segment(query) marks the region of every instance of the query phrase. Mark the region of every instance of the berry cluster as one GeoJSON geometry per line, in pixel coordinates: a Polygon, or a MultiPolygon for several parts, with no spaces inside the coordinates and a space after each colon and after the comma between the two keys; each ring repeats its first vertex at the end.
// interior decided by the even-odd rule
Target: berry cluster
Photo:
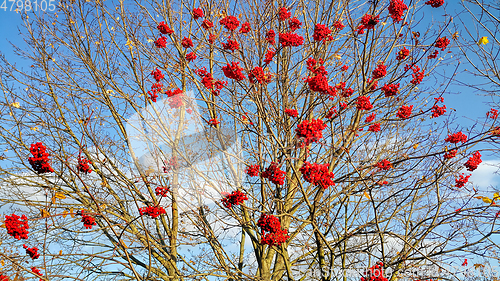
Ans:
{"type": "Polygon", "coordinates": [[[196,60],[197,57],[195,53],[193,52],[191,52],[187,54],[186,55],[185,57],[188,62],[192,62],[192,61],[196,60]]]}
{"type": "Polygon", "coordinates": [[[375,164],[375,166],[381,170],[388,170],[392,168],[393,166],[391,162],[386,159],[383,159],[383,160],[375,164]]]}
{"type": "Polygon", "coordinates": [[[222,43],[224,49],[229,51],[234,52],[234,51],[239,49],[239,43],[235,40],[231,40],[229,37],[227,43],[222,43]]]}
{"type": "Polygon", "coordinates": [[[155,192],[156,196],[163,197],[165,197],[168,193],[170,189],[170,187],[166,186],[158,186],[157,188],[156,186],[155,192]]]}
{"type": "Polygon", "coordinates": [[[158,96],[158,93],[162,91],[163,85],[160,81],[164,78],[164,76],[161,71],[157,67],[151,74],[155,80],[156,82],[151,86],[151,90],[149,91],[148,92],[149,95],[151,100],[155,103],[158,96]]]}
{"type": "MultiPolygon", "coordinates": [[[[31,267],[32,272],[38,275],[39,276],[43,276],[43,275],[39,269],[35,267],[31,267]]],[[[43,279],[38,279],[41,281],[43,281],[43,279]]]]}
{"type": "Polygon", "coordinates": [[[151,75],[152,75],[156,82],[160,82],[163,78],[164,80],[164,76],[161,71],[157,68],[156,67],[154,71],[152,71],[151,75]]]}
{"type": "Polygon", "coordinates": [[[219,22],[221,25],[225,25],[223,26],[230,31],[236,30],[240,23],[236,17],[232,16],[228,16],[219,21],[219,22]]]}
{"type": "Polygon", "coordinates": [[[279,185],[283,185],[284,183],[286,172],[282,171],[278,166],[278,163],[274,162],[271,162],[270,166],[264,171],[260,174],[263,178],[267,178],[269,180],[273,183],[279,185]]]}
{"type": "Polygon", "coordinates": [[[249,176],[254,177],[259,175],[260,171],[260,167],[257,163],[256,165],[251,165],[247,167],[245,171],[249,176]]]}
{"type": "Polygon", "coordinates": [[[164,214],[166,214],[166,212],[164,208],[159,206],[149,206],[147,207],[139,208],[139,212],[141,216],[143,215],[147,215],[151,217],[152,218],[156,218],[161,215],[164,214]]]}
{"type": "Polygon", "coordinates": [[[302,173],[304,180],[316,186],[319,186],[325,189],[336,184],[333,181],[334,173],[329,171],[329,166],[327,163],[323,164],[318,164],[316,163],[312,164],[306,161],[300,169],[301,174],[302,173]]]}
{"type": "Polygon", "coordinates": [[[375,119],[376,115],[375,113],[372,113],[368,116],[367,116],[364,122],[366,123],[370,123],[371,122],[375,119]]]}
{"type": "Polygon", "coordinates": [[[334,22],[333,27],[337,30],[342,30],[345,26],[343,25],[341,21],[338,20],[334,22]]]}
{"type": "Polygon", "coordinates": [[[398,22],[402,21],[402,17],[404,14],[405,10],[409,9],[408,8],[407,5],[404,4],[402,0],[391,0],[388,9],[390,15],[394,22],[398,22]]]}
{"type": "Polygon", "coordinates": [[[374,107],[373,106],[370,101],[370,97],[368,96],[359,96],[356,101],[356,108],[359,110],[370,110],[374,107]]]}
{"type": "Polygon", "coordinates": [[[265,38],[268,43],[272,45],[276,44],[275,43],[275,38],[276,34],[274,30],[272,29],[270,29],[266,34],[266,38],[265,38]]]}
{"type": "Polygon", "coordinates": [[[89,164],[91,163],[90,160],[82,158],[83,157],[78,157],[78,161],[77,170],[82,173],[86,174],[90,174],[92,171],[89,164]]]}
{"type": "Polygon", "coordinates": [[[160,37],[156,40],[155,41],[154,43],[157,48],[164,48],[166,47],[167,39],[166,37],[162,36],[160,37]]]}
{"type": "Polygon", "coordinates": [[[202,29],[203,27],[206,31],[207,30],[213,27],[214,25],[211,21],[204,19],[201,25],[202,29]]]}
{"type": "Polygon", "coordinates": [[[295,31],[301,28],[302,22],[296,18],[293,18],[289,20],[289,27],[291,31],[295,31]]]}
{"type": "Polygon", "coordinates": [[[443,159],[447,159],[447,160],[452,158],[456,156],[457,152],[457,151],[458,150],[454,149],[452,150],[451,150],[445,153],[443,157],[445,158],[443,159]]]}
{"type": "Polygon", "coordinates": [[[376,123],[374,124],[369,126],[368,131],[375,132],[377,132],[381,130],[381,126],[380,123],[376,123]]]}
{"type": "Polygon", "coordinates": [[[459,142],[465,143],[467,140],[467,136],[465,135],[461,132],[459,132],[449,135],[448,136],[446,139],[444,139],[445,142],[449,142],[455,144],[459,142]]]}
{"type": "Polygon", "coordinates": [[[239,32],[243,34],[245,34],[251,31],[251,26],[249,22],[244,22],[246,23],[243,23],[241,27],[239,32]]]}
{"type": "Polygon", "coordinates": [[[30,258],[34,260],[39,258],[40,256],[40,254],[38,252],[38,248],[36,247],[29,248],[29,247],[24,244],[23,243],[23,248],[26,249],[26,253],[30,256],[30,258]]]}
{"type": "Polygon", "coordinates": [[[239,66],[239,62],[233,62],[230,64],[228,64],[222,68],[223,71],[225,76],[231,79],[233,79],[239,81],[243,80],[245,79],[245,75],[243,75],[242,71],[243,69],[239,66]]]}
{"type": "MultiPolygon", "coordinates": [[[[174,33],[174,31],[168,27],[168,25],[163,21],[158,24],[157,29],[161,32],[159,33],[166,34],[170,34],[174,33]]],[[[166,42],[166,38],[164,37],[160,37],[165,39],[165,44],[166,42]]]]}
{"type": "Polygon", "coordinates": [[[462,187],[467,183],[469,178],[470,178],[470,175],[464,176],[464,174],[462,173],[459,178],[455,179],[456,184],[454,185],[458,188],[461,188],[462,187]]]}
{"type": "Polygon", "coordinates": [[[279,21],[285,21],[285,20],[290,18],[291,16],[291,12],[288,11],[287,8],[283,7],[281,8],[280,8],[278,13],[279,19],[279,21]]]}
{"type": "Polygon", "coordinates": [[[410,52],[406,47],[403,47],[398,53],[396,57],[397,60],[403,60],[407,58],[410,52]]]}
{"type": "Polygon", "coordinates": [[[367,14],[366,14],[362,17],[361,22],[357,29],[358,29],[358,34],[364,34],[365,30],[364,32],[365,29],[369,30],[374,29],[375,25],[379,22],[379,15],[375,16],[367,14]]]}
{"type": "Polygon", "coordinates": [[[441,51],[444,51],[446,49],[450,42],[450,40],[445,37],[442,37],[437,39],[434,45],[437,48],[441,48],[441,51]]]}
{"type": "Polygon", "coordinates": [[[227,208],[231,208],[232,206],[236,206],[243,202],[244,200],[248,200],[248,199],[247,195],[242,192],[238,190],[236,190],[229,194],[222,199],[222,204],[227,208]]]}
{"type": "Polygon", "coordinates": [[[81,222],[83,222],[85,228],[88,229],[92,229],[93,226],[98,224],[95,222],[95,218],[89,215],[85,214],[85,212],[83,211],[80,213],[82,214],[82,218],[81,222]]]}
{"type": "Polygon", "coordinates": [[[444,0],[430,0],[424,3],[428,5],[429,5],[434,8],[437,8],[443,5],[444,4],[444,0]]]}
{"type": "Polygon", "coordinates": [[[373,70],[372,74],[372,78],[374,79],[378,79],[382,78],[387,74],[387,70],[385,65],[382,63],[377,65],[376,69],[373,70]]]}
{"type": "Polygon", "coordinates": [[[265,74],[263,69],[260,67],[256,67],[252,70],[251,70],[248,76],[251,83],[255,83],[257,82],[260,84],[266,84],[271,82],[271,75],[269,74],[265,74]]]}
{"type": "Polygon", "coordinates": [[[435,98],[435,103],[431,109],[432,115],[433,118],[438,117],[442,115],[446,112],[446,105],[441,106],[441,107],[436,104],[439,102],[444,102],[444,98],[442,97],[437,97],[439,98],[435,98]]]}
{"type": "Polygon", "coordinates": [[[482,161],[481,159],[481,155],[479,151],[476,151],[468,160],[464,165],[467,169],[469,171],[474,171],[482,161]]]}
{"type": "Polygon", "coordinates": [[[217,118],[213,118],[208,121],[209,126],[214,127],[216,127],[219,123],[220,125],[220,121],[217,120],[217,118]]]}
{"type": "MultiPolygon", "coordinates": [[[[317,62],[314,58],[309,58],[307,61],[307,69],[315,75],[306,77],[304,80],[308,84],[310,89],[315,92],[319,92],[323,94],[329,95],[331,98],[337,95],[336,87],[328,86],[328,78],[325,76],[329,74],[328,73],[323,65],[324,61],[320,58],[317,62]]],[[[342,88],[345,87],[345,83],[341,84],[342,88]]]]}
{"type": "Polygon", "coordinates": [[[409,106],[402,105],[396,114],[397,117],[402,119],[406,119],[410,117],[412,112],[413,105],[409,106]]]}
{"type": "Polygon", "coordinates": [[[375,265],[371,267],[365,272],[364,273],[364,277],[361,278],[361,281],[388,281],[388,280],[384,275],[384,271],[383,264],[384,263],[380,262],[375,265]]]}
{"type": "Polygon", "coordinates": [[[287,116],[288,114],[288,116],[296,118],[298,115],[298,111],[295,109],[285,109],[285,111],[284,111],[287,116]]]}
{"type": "Polygon", "coordinates": [[[398,84],[385,84],[381,89],[383,93],[384,91],[385,97],[388,97],[396,95],[398,92],[398,88],[399,90],[400,83],[396,83],[398,84]]]}
{"type": "Polygon", "coordinates": [[[283,47],[291,47],[289,46],[296,47],[302,45],[304,42],[304,38],[301,36],[295,33],[289,32],[291,33],[280,33],[279,36],[279,43],[282,44],[283,47]]]}
{"type": "Polygon", "coordinates": [[[21,239],[26,239],[28,238],[27,234],[29,233],[27,229],[29,229],[27,218],[24,214],[20,217],[15,214],[10,215],[12,216],[6,215],[5,218],[5,226],[7,230],[7,233],[16,239],[20,240],[21,239]]]}
{"type": "Polygon", "coordinates": [[[288,231],[281,229],[281,224],[278,218],[272,215],[262,214],[258,221],[257,225],[261,228],[261,244],[266,244],[270,246],[279,246],[283,243],[289,238],[288,231]]]}
{"type": "Polygon", "coordinates": [[[328,27],[322,24],[316,24],[314,29],[313,38],[316,41],[321,41],[326,38],[328,40],[332,40],[331,31],[328,27]]]}
{"type": "Polygon", "coordinates": [[[272,49],[270,49],[266,52],[264,62],[266,65],[270,63],[275,54],[275,51],[272,49]]]}
{"type": "Polygon", "coordinates": [[[194,46],[194,45],[191,39],[186,37],[184,37],[181,41],[181,45],[185,48],[189,48],[194,46]]]}
{"type": "Polygon", "coordinates": [[[194,19],[196,20],[200,18],[204,17],[204,14],[202,9],[200,8],[194,8],[192,14],[194,19]]]}
{"type": "Polygon", "coordinates": [[[39,174],[40,174],[51,172],[55,172],[54,171],[49,162],[50,162],[49,155],[46,151],[46,147],[41,143],[43,142],[39,142],[35,144],[31,144],[30,151],[33,156],[34,157],[29,157],[28,160],[34,170],[39,174]]]}
{"type": "Polygon", "coordinates": [[[323,137],[322,132],[322,130],[326,128],[328,126],[322,122],[324,121],[320,119],[313,119],[311,120],[303,120],[297,127],[295,131],[296,131],[298,139],[299,138],[303,138],[304,139],[303,146],[307,146],[312,143],[317,141],[323,137]]]}
{"type": "Polygon", "coordinates": [[[497,119],[499,114],[498,115],[498,110],[496,109],[491,108],[491,110],[490,111],[486,113],[487,118],[496,119],[497,119]]]}
{"type": "Polygon", "coordinates": [[[418,66],[414,65],[412,68],[413,72],[412,77],[413,79],[409,82],[415,85],[417,85],[421,83],[425,74],[425,70],[420,71],[420,69],[418,66]]]}
{"type": "Polygon", "coordinates": [[[214,96],[218,96],[223,87],[227,85],[227,81],[216,80],[214,79],[212,74],[208,72],[207,72],[205,67],[201,68],[194,71],[202,78],[200,83],[204,85],[206,89],[210,90],[211,92],[214,96]]]}

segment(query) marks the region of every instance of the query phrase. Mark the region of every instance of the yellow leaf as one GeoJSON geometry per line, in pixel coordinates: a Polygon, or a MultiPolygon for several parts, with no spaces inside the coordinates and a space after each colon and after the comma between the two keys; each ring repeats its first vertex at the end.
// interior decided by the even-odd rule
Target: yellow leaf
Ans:
{"type": "Polygon", "coordinates": [[[500,195],[497,191],[495,194],[494,192],[493,200],[495,200],[500,199],[500,195]]]}
{"type": "Polygon", "coordinates": [[[60,250],[59,253],[59,255],[62,255],[62,250],[60,250]]]}
{"type": "Polygon", "coordinates": [[[364,192],[364,196],[368,199],[370,200],[371,199],[369,195],[365,190],[364,192]]]}
{"type": "Polygon", "coordinates": [[[40,129],[37,127],[31,127],[33,128],[29,128],[34,131],[38,131],[40,129]]]}
{"type": "Polygon", "coordinates": [[[15,102],[10,105],[16,108],[20,108],[20,103],[19,102],[15,102]]]}
{"type": "Polygon", "coordinates": [[[419,144],[417,143],[413,145],[413,148],[416,149],[418,148],[419,144]]]}
{"type": "Polygon", "coordinates": [[[480,38],[477,44],[480,45],[480,44],[487,45],[485,44],[489,43],[489,41],[486,36],[484,36],[480,38]]]}
{"type": "Polygon", "coordinates": [[[68,212],[68,211],[65,210],[62,214],[63,218],[65,218],[67,216],[68,212]]]}
{"type": "Polygon", "coordinates": [[[482,200],[484,202],[488,204],[491,204],[493,201],[487,197],[483,197],[482,200]]]}
{"type": "Polygon", "coordinates": [[[50,213],[44,209],[41,209],[41,214],[42,218],[49,217],[50,215],[50,213]]]}
{"type": "Polygon", "coordinates": [[[456,40],[457,39],[459,38],[458,31],[456,31],[456,32],[452,34],[452,38],[456,40]]]}
{"type": "Polygon", "coordinates": [[[52,197],[51,201],[53,205],[54,204],[56,203],[56,197],[54,197],[56,196],[52,197]]]}
{"type": "Polygon", "coordinates": [[[74,211],[72,207],[69,212],[70,212],[70,215],[73,219],[74,217],[75,216],[73,211],[74,211]]]}
{"type": "Polygon", "coordinates": [[[63,194],[65,193],[60,192],[56,192],[55,195],[55,196],[57,199],[61,199],[61,200],[66,198],[67,197],[63,194]]]}
{"type": "Polygon", "coordinates": [[[3,267],[5,265],[5,261],[3,260],[1,260],[0,263],[3,267]]]}

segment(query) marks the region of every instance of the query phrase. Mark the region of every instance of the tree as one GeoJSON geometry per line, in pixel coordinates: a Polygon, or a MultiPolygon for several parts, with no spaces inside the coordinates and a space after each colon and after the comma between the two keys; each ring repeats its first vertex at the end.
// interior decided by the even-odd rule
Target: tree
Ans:
{"type": "Polygon", "coordinates": [[[476,146],[493,137],[487,129],[470,135],[452,120],[441,96],[449,82],[432,75],[436,69],[458,62],[446,54],[451,35],[446,35],[447,16],[441,16],[443,24],[438,26],[423,21],[423,13],[443,8],[440,0],[406,3],[396,0],[364,3],[343,1],[219,3],[215,2],[140,2],[128,3],[63,1],[55,14],[24,15],[26,49],[17,51],[32,65],[25,69],[3,57],[1,85],[4,92],[1,139],[7,151],[1,169],[5,204],[17,211],[5,219],[4,246],[12,250],[0,254],[7,264],[4,275],[35,277],[33,266],[42,269],[37,278],[148,280],[343,280],[333,270],[357,269],[361,279],[364,269],[385,268],[392,280],[407,267],[433,265],[442,268],[464,250],[479,246],[497,230],[494,222],[488,231],[480,233],[469,219],[491,215],[490,205],[476,204],[467,184],[468,174],[458,174],[464,166],[472,173],[482,161],[476,146]],[[28,222],[27,239],[22,237],[28,222]],[[424,84],[433,77],[435,85],[424,84]],[[20,238],[28,249],[20,248],[20,238]]]}

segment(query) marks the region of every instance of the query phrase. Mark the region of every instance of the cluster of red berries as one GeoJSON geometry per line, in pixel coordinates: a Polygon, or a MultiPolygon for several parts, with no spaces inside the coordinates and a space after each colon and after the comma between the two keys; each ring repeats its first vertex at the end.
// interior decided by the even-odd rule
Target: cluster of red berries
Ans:
{"type": "Polygon", "coordinates": [[[298,111],[295,109],[285,109],[285,114],[291,117],[296,118],[298,115],[298,111]]]}
{"type": "Polygon", "coordinates": [[[385,65],[382,63],[377,65],[376,69],[373,70],[372,74],[372,78],[375,79],[379,79],[385,77],[387,73],[387,69],[385,65]]]}
{"type": "Polygon", "coordinates": [[[80,157],[78,157],[78,161],[77,170],[82,173],[89,174],[92,172],[92,171],[89,164],[91,163],[90,160],[80,157]]]}
{"type": "Polygon", "coordinates": [[[239,49],[239,43],[235,40],[231,40],[229,37],[227,43],[222,43],[222,45],[224,49],[229,51],[234,52],[234,51],[239,49]]]}
{"type": "Polygon", "coordinates": [[[29,248],[29,247],[24,244],[23,243],[23,248],[26,249],[26,253],[30,256],[30,258],[34,260],[39,258],[40,256],[40,254],[38,252],[38,248],[36,247],[29,248]]]}
{"type": "Polygon", "coordinates": [[[406,47],[403,47],[398,53],[396,57],[397,60],[403,60],[407,58],[410,52],[406,47]]]}
{"type": "Polygon", "coordinates": [[[216,127],[219,123],[220,125],[220,121],[217,120],[217,118],[213,118],[208,121],[209,126],[214,127],[216,127]]]}
{"type": "MultiPolygon", "coordinates": [[[[174,31],[168,27],[168,25],[163,21],[158,24],[157,29],[161,32],[159,33],[166,34],[170,34],[174,33],[174,31]]],[[[166,38],[164,37],[160,37],[163,38],[166,40],[166,38]]]]}
{"type": "Polygon", "coordinates": [[[396,95],[398,92],[398,88],[399,90],[400,83],[396,83],[398,84],[386,84],[381,88],[382,92],[384,92],[385,97],[388,97],[396,95]]]}
{"type": "Polygon", "coordinates": [[[469,178],[470,178],[470,175],[464,176],[463,172],[459,177],[460,178],[455,179],[456,184],[454,185],[458,188],[460,188],[462,187],[467,183],[469,178]]]}
{"type": "Polygon", "coordinates": [[[246,194],[238,190],[236,190],[229,194],[222,199],[222,204],[227,208],[231,208],[232,206],[236,206],[243,202],[244,200],[248,200],[248,198],[246,194]]]}
{"type": "Polygon", "coordinates": [[[406,119],[410,117],[412,112],[413,105],[409,106],[402,105],[396,114],[397,117],[402,119],[406,119]]]}
{"type": "Polygon", "coordinates": [[[417,66],[415,64],[412,68],[413,72],[412,76],[412,80],[409,82],[415,85],[417,85],[421,83],[425,74],[425,70],[420,71],[420,68],[417,66]]]}
{"type": "Polygon", "coordinates": [[[274,30],[272,29],[271,29],[266,32],[265,40],[270,44],[273,45],[276,43],[275,38],[276,34],[274,30]]]}
{"type": "Polygon", "coordinates": [[[430,0],[424,3],[428,5],[429,5],[434,8],[437,8],[443,5],[444,4],[444,0],[430,0]]]}
{"type": "Polygon", "coordinates": [[[261,228],[261,244],[266,244],[270,246],[279,246],[283,243],[289,238],[288,231],[281,229],[281,224],[278,218],[272,215],[262,214],[258,221],[257,225],[261,228]]]}
{"type": "Polygon", "coordinates": [[[200,18],[204,17],[204,14],[202,9],[200,8],[194,8],[192,14],[194,19],[196,20],[200,18]]]}
{"type": "Polygon", "coordinates": [[[390,15],[394,22],[398,22],[402,21],[402,17],[404,14],[405,10],[409,9],[408,8],[407,5],[404,4],[402,0],[391,0],[388,9],[390,15]]]}
{"type": "Polygon", "coordinates": [[[368,116],[367,116],[364,122],[366,123],[370,123],[371,122],[375,119],[376,115],[375,113],[372,113],[368,116]]]}
{"type": "Polygon", "coordinates": [[[260,167],[257,163],[256,165],[252,165],[248,166],[246,170],[245,171],[249,176],[254,177],[259,175],[260,171],[260,167]]]}
{"type": "Polygon", "coordinates": [[[365,29],[369,30],[374,29],[375,25],[379,22],[379,15],[375,16],[367,14],[366,14],[362,17],[361,22],[357,29],[358,29],[358,34],[364,34],[365,30],[364,32],[365,29]]]}
{"type": "Polygon", "coordinates": [[[161,81],[164,77],[164,76],[161,71],[157,67],[151,74],[155,80],[156,82],[151,86],[151,90],[147,92],[150,98],[155,103],[158,96],[158,92],[159,94],[161,92],[163,88],[163,83],[162,85],[161,81]]]}
{"type": "Polygon", "coordinates": [[[264,73],[264,70],[260,67],[256,67],[252,70],[251,70],[248,76],[250,81],[250,83],[254,83],[258,82],[260,84],[266,84],[271,82],[271,75],[269,74],[264,73]]]}
{"type": "Polygon", "coordinates": [[[245,79],[245,75],[243,75],[242,71],[243,69],[239,66],[239,62],[233,62],[230,64],[225,65],[227,66],[222,67],[224,74],[227,78],[233,79],[239,81],[243,80],[245,79]]]}
{"type": "Polygon", "coordinates": [[[331,31],[328,27],[322,24],[316,24],[314,29],[313,38],[316,41],[322,41],[323,39],[332,40],[331,31]]]}
{"type": "MultiPolygon", "coordinates": [[[[35,267],[31,267],[32,272],[38,275],[39,276],[43,276],[43,275],[39,269],[35,267]]],[[[41,281],[43,281],[43,279],[38,279],[41,281]]]]}
{"type": "MultiPolygon", "coordinates": [[[[337,91],[336,87],[328,86],[328,78],[325,76],[329,74],[328,73],[323,65],[324,61],[320,58],[317,62],[314,58],[309,58],[307,61],[307,69],[315,75],[306,77],[304,80],[308,84],[311,91],[318,92],[328,95],[332,98],[337,95],[337,91]]],[[[342,85],[341,83],[340,86],[343,90],[345,86],[345,81],[342,85]]]]}
{"type": "Polygon", "coordinates": [[[444,51],[447,47],[449,45],[450,41],[449,39],[445,37],[440,37],[442,38],[438,38],[434,44],[435,47],[437,48],[441,48],[441,51],[444,51]]]}
{"type": "Polygon", "coordinates": [[[158,186],[157,188],[156,186],[155,192],[156,196],[163,197],[165,197],[168,193],[170,189],[170,187],[166,186],[158,186]]]}
{"type": "Polygon", "coordinates": [[[184,37],[181,41],[181,45],[185,48],[189,48],[194,46],[194,45],[191,39],[186,37],[184,37]]]}
{"type": "Polygon", "coordinates": [[[275,51],[272,49],[270,49],[266,52],[264,62],[266,65],[270,64],[271,61],[275,54],[275,51]]]}
{"type": "Polygon", "coordinates": [[[439,98],[435,98],[435,103],[431,109],[432,114],[433,112],[432,117],[434,118],[438,117],[442,115],[446,112],[446,105],[441,106],[441,107],[436,104],[439,102],[444,102],[444,98],[442,97],[437,97],[439,98]]]}
{"type": "Polygon", "coordinates": [[[459,132],[449,135],[448,136],[446,139],[444,139],[445,142],[449,142],[455,144],[459,142],[465,143],[467,140],[467,136],[465,135],[461,132],[459,132]]]}
{"type": "Polygon", "coordinates": [[[205,87],[205,88],[211,91],[211,92],[214,96],[218,96],[223,87],[227,85],[227,81],[216,80],[214,79],[212,74],[208,72],[207,72],[205,67],[202,68],[195,71],[202,79],[201,78],[201,82],[205,87]]]}
{"type": "Polygon", "coordinates": [[[46,147],[41,143],[43,142],[39,142],[35,144],[31,144],[30,151],[33,156],[34,157],[29,157],[28,160],[34,170],[39,174],[54,172],[54,171],[50,164],[49,154],[46,151],[46,147]]]}
{"type": "Polygon", "coordinates": [[[285,21],[285,20],[290,18],[291,16],[291,11],[290,13],[286,7],[281,7],[279,10],[278,14],[279,20],[280,21],[285,21]]]}
{"type": "Polygon", "coordinates": [[[334,174],[328,170],[329,166],[327,163],[321,164],[305,162],[303,166],[300,168],[300,172],[303,174],[304,180],[316,186],[319,186],[325,189],[336,184],[333,181],[334,174]]]}
{"type": "Polygon", "coordinates": [[[291,31],[295,31],[301,28],[302,22],[296,18],[293,18],[289,20],[289,27],[291,31]]]}
{"type": "Polygon", "coordinates": [[[243,23],[240,29],[240,33],[245,34],[251,31],[251,26],[249,22],[244,22],[246,23],[243,23]]]}
{"type": "Polygon", "coordinates": [[[203,28],[207,30],[213,27],[215,25],[210,21],[205,19],[202,23],[201,26],[203,28]]]}
{"type": "Polygon", "coordinates": [[[282,171],[278,166],[278,163],[274,162],[271,162],[270,166],[264,171],[261,174],[262,177],[267,179],[273,183],[279,185],[283,185],[284,183],[286,172],[282,171]]]}
{"type": "Polygon", "coordinates": [[[139,208],[139,212],[141,216],[143,215],[147,215],[151,217],[152,218],[156,218],[161,215],[164,214],[166,214],[166,212],[164,208],[159,206],[149,206],[147,207],[139,208]]]}
{"type": "Polygon", "coordinates": [[[185,57],[188,62],[192,62],[192,61],[196,60],[197,57],[195,53],[193,52],[191,52],[185,55],[187,56],[185,57]]]}
{"type": "Polygon", "coordinates": [[[496,119],[497,119],[499,114],[498,115],[498,110],[496,109],[491,108],[489,112],[486,113],[487,118],[496,119]]]}
{"type": "Polygon", "coordinates": [[[386,159],[383,159],[383,160],[375,164],[375,166],[381,170],[388,170],[392,168],[393,166],[391,162],[386,159]]]}
{"type": "Polygon", "coordinates": [[[368,129],[368,131],[375,132],[377,132],[381,130],[381,126],[380,123],[376,123],[371,125],[370,125],[368,129]]]}
{"type": "Polygon", "coordinates": [[[327,126],[321,119],[314,119],[310,120],[304,120],[297,126],[296,131],[298,138],[303,138],[302,146],[307,146],[313,142],[317,142],[323,137],[322,132],[327,126]]]}
{"type": "Polygon", "coordinates": [[[341,21],[338,20],[334,22],[333,27],[337,30],[341,30],[345,27],[341,21]]]}
{"type": "Polygon", "coordinates": [[[240,23],[236,17],[232,16],[227,16],[218,22],[230,31],[236,30],[240,23]]]}
{"type": "Polygon", "coordinates": [[[81,216],[82,214],[82,218],[81,222],[83,222],[85,228],[88,229],[92,229],[93,226],[97,224],[94,217],[93,217],[89,215],[85,214],[85,213],[82,209],[81,216]]]}
{"type": "Polygon", "coordinates": [[[8,276],[4,275],[0,273],[0,281],[9,281],[9,280],[8,276]]]}
{"type": "Polygon", "coordinates": [[[180,94],[176,94],[178,95],[174,95],[169,98],[169,104],[170,108],[174,109],[176,108],[180,108],[184,104],[182,96],[184,95],[180,94]]]}
{"type": "Polygon", "coordinates": [[[482,163],[480,151],[476,151],[468,160],[464,165],[467,169],[468,171],[472,171],[476,170],[479,164],[482,163]]]}
{"type": "Polygon", "coordinates": [[[356,108],[359,110],[370,110],[374,107],[373,106],[370,101],[370,97],[368,96],[359,96],[356,101],[356,108]]]}
{"type": "Polygon", "coordinates": [[[27,234],[29,233],[27,229],[29,229],[27,218],[24,214],[20,217],[15,214],[10,215],[12,216],[6,215],[5,218],[5,226],[7,230],[7,233],[16,239],[20,240],[21,239],[26,239],[28,238],[27,234]]]}
{"type": "Polygon", "coordinates": [[[457,151],[458,150],[454,149],[452,150],[451,150],[445,153],[443,157],[445,158],[443,159],[450,159],[456,156],[457,152],[457,151]]]}
{"type": "Polygon", "coordinates": [[[365,272],[364,273],[364,277],[361,278],[361,281],[388,281],[388,280],[384,275],[384,269],[383,264],[384,263],[380,262],[375,265],[371,267],[365,272]]]}
{"type": "Polygon", "coordinates": [[[279,36],[279,43],[282,44],[283,47],[296,47],[302,45],[304,42],[304,38],[301,36],[295,33],[289,32],[291,33],[280,33],[279,36]]]}

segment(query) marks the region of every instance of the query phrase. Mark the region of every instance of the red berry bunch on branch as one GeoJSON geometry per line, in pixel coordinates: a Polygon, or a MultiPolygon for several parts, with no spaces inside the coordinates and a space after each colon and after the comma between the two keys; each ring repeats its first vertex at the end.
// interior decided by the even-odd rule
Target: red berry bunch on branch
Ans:
{"type": "Polygon", "coordinates": [[[303,166],[300,168],[300,172],[303,174],[304,180],[314,185],[322,187],[324,189],[325,189],[336,184],[332,181],[334,176],[333,172],[329,172],[329,166],[327,163],[321,164],[305,162],[303,166]]]}
{"type": "Polygon", "coordinates": [[[380,262],[375,265],[371,267],[365,272],[364,273],[365,276],[361,278],[361,281],[388,281],[388,280],[385,276],[384,271],[383,264],[384,263],[380,262]]]}
{"type": "Polygon", "coordinates": [[[166,212],[164,208],[160,206],[149,206],[147,207],[139,208],[139,212],[141,216],[143,215],[147,215],[151,217],[152,218],[156,218],[161,215],[164,214],[166,214],[166,212]]]}
{"type": "Polygon", "coordinates": [[[24,244],[23,243],[23,248],[26,249],[26,253],[30,256],[30,258],[34,260],[39,258],[40,256],[40,254],[38,252],[38,248],[36,247],[29,248],[29,247],[24,244]]]}
{"type": "Polygon", "coordinates": [[[88,229],[93,229],[91,228],[98,223],[95,222],[95,218],[89,215],[85,214],[85,211],[82,210],[81,215],[82,213],[82,218],[81,222],[83,222],[85,228],[88,229]]]}
{"type": "Polygon", "coordinates": [[[243,201],[248,200],[248,198],[246,194],[238,190],[234,190],[231,194],[226,195],[223,199],[222,197],[222,204],[227,208],[231,208],[232,206],[236,206],[243,202],[243,201]]]}
{"type": "Polygon", "coordinates": [[[273,183],[279,185],[283,185],[284,183],[286,172],[282,171],[278,166],[278,163],[274,162],[271,162],[271,164],[266,170],[261,173],[261,177],[266,178],[273,183]]]}
{"type": "Polygon", "coordinates": [[[279,246],[283,243],[290,237],[288,234],[288,230],[281,230],[281,224],[279,219],[272,215],[262,214],[258,221],[257,225],[261,228],[261,244],[266,244],[270,246],[279,246]]]}
{"type": "Polygon", "coordinates": [[[314,142],[317,142],[323,137],[322,132],[327,126],[321,119],[314,119],[310,120],[304,120],[297,126],[296,131],[298,138],[303,138],[302,146],[306,146],[314,142]]]}
{"type": "Polygon", "coordinates": [[[89,164],[92,163],[87,159],[83,158],[79,156],[78,159],[78,161],[77,170],[82,173],[86,174],[90,174],[92,171],[89,164]]]}
{"type": "Polygon", "coordinates": [[[31,144],[31,146],[30,151],[33,156],[34,157],[29,157],[28,160],[34,170],[39,174],[54,172],[54,171],[50,164],[49,154],[46,151],[46,147],[41,143],[43,142],[39,142],[35,144],[31,144]]]}
{"type": "Polygon", "coordinates": [[[480,151],[476,151],[468,160],[464,165],[467,169],[468,171],[472,171],[476,170],[479,164],[482,163],[480,151]]]}
{"type": "Polygon", "coordinates": [[[20,240],[21,239],[26,239],[28,238],[27,234],[29,233],[27,229],[29,229],[27,218],[24,214],[20,217],[15,214],[10,215],[12,216],[6,215],[5,218],[5,226],[7,230],[7,233],[16,239],[20,240]]]}

